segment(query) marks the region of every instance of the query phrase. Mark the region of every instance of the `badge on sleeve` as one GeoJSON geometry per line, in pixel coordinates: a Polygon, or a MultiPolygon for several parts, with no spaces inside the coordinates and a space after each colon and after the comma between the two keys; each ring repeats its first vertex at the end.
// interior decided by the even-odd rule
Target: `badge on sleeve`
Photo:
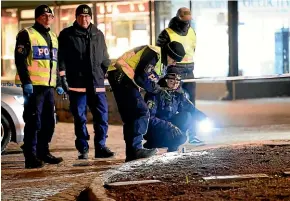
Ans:
{"type": "Polygon", "coordinates": [[[150,64],[146,66],[144,70],[145,70],[145,73],[149,74],[154,70],[155,66],[154,66],[150,64]]]}
{"type": "Polygon", "coordinates": [[[155,102],[151,100],[150,99],[147,103],[148,108],[151,109],[154,107],[155,103],[155,102]]]}
{"type": "Polygon", "coordinates": [[[22,45],[18,45],[17,48],[17,52],[21,54],[23,54],[24,50],[24,46],[22,45]]]}

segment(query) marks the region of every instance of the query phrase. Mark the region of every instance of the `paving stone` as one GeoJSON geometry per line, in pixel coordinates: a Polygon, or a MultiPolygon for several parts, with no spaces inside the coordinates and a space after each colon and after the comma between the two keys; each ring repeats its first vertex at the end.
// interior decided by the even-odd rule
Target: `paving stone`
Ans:
{"type": "Polygon", "coordinates": [[[283,172],[284,175],[286,176],[290,176],[290,170],[288,171],[283,172]]]}
{"type": "Polygon", "coordinates": [[[269,176],[265,174],[244,174],[240,175],[232,175],[220,176],[216,176],[202,177],[203,180],[208,181],[213,181],[228,180],[232,180],[234,181],[251,179],[264,178],[269,178],[269,176]]]}
{"type": "Polygon", "coordinates": [[[122,186],[133,185],[146,184],[159,183],[162,181],[158,180],[142,180],[140,181],[130,181],[118,182],[110,183],[103,185],[106,187],[113,187],[122,186]]]}

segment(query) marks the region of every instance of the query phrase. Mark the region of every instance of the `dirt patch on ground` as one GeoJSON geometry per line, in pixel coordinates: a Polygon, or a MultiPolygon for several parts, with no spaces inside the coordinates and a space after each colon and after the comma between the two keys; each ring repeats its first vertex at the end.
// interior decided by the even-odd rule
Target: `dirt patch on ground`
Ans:
{"type": "Polygon", "coordinates": [[[135,200],[229,200],[290,200],[290,176],[283,173],[290,170],[290,145],[273,145],[251,146],[239,146],[223,148],[211,149],[205,151],[165,154],[161,156],[157,156],[147,160],[133,162],[125,164],[107,177],[107,182],[129,181],[142,180],[158,180],[162,183],[113,187],[107,190],[107,194],[115,200],[124,200],[128,201],[135,200]],[[225,180],[205,181],[202,177],[248,174],[257,174],[262,173],[267,174],[270,178],[239,180],[225,180]]]}

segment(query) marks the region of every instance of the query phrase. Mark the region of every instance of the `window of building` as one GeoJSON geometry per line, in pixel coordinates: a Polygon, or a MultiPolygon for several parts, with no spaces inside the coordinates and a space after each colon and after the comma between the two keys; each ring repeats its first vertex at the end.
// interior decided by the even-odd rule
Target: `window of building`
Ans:
{"type": "Polygon", "coordinates": [[[2,80],[5,79],[14,79],[16,71],[16,67],[14,61],[14,51],[16,40],[16,36],[19,30],[18,31],[18,26],[17,9],[2,9],[1,12],[1,48],[2,52],[1,59],[1,74],[2,80]]]}
{"type": "Polygon", "coordinates": [[[104,33],[106,40],[109,54],[112,59],[116,58],[123,54],[126,51],[137,46],[150,44],[150,37],[149,4],[148,2],[131,2],[115,2],[97,3],[96,7],[97,19],[98,28],[104,33]]]}
{"type": "Polygon", "coordinates": [[[196,32],[197,41],[196,48],[195,56],[194,58],[195,62],[195,66],[194,73],[196,77],[211,77],[226,76],[228,75],[229,61],[228,33],[227,16],[227,2],[210,1],[192,1],[192,17],[193,19],[192,24],[196,32]]]}
{"type": "MultiPolygon", "coordinates": [[[[76,5],[64,5],[60,6],[60,29],[59,31],[63,30],[63,29],[73,25],[73,24],[76,19],[75,14],[76,8],[80,5],[78,4],[76,5]]],[[[93,14],[94,14],[92,7],[93,7],[92,4],[86,4],[91,7],[93,14]]],[[[93,16],[91,22],[94,23],[93,16]]]]}
{"type": "Polygon", "coordinates": [[[239,67],[240,71],[246,76],[257,76],[278,74],[289,73],[289,47],[290,41],[289,37],[290,17],[290,3],[286,1],[277,1],[272,0],[268,1],[239,1],[239,8],[239,67]]]}
{"type": "Polygon", "coordinates": [[[228,33],[227,32],[228,28],[227,23],[227,1],[218,1],[212,0],[200,1],[178,0],[172,0],[170,1],[165,1],[161,3],[158,2],[158,11],[163,15],[159,16],[160,20],[160,28],[158,35],[165,28],[167,28],[171,19],[176,16],[177,10],[182,7],[191,8],[192,14],[192,18],[191,25],[195,30],[197,38],[196,50],[194,58],[195,64],[194,73],[196,77],[206,77],[227,76],[228,72],[229,62],[228,33]]]}

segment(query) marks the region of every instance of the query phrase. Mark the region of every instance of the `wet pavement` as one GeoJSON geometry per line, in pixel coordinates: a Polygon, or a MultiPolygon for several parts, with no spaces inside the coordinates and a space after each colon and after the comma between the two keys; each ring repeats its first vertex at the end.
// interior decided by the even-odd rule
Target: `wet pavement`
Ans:
{"type": "MultiPolygon", "coordinates": [[[[46,165],[44,168],[31,170],[24,169],[24,158],[21,152],[20,145],[13,143],[10,144],[5,154],[1,156],[1,200],[8,200],[75,200],[81,191],[88,187],[92,181],[106,170],[119,165],[123,163],[125,158],[125,145],[123,139],[122,130],[122,126],[110,126],[107,143],[111,150],[118,153],[113,159],[106,160],[94,159],[93,140],[89,141],[90,147],[89,160],[85,161],[77,160],[77,152],[74,147],[74,128],[72,123],[59,123],[56,127],[55,135],[51,144],[51,150],[53,155],[64,157],[64,162],[58,165],[46,165]]],[[[275,101],[266,99],[262,101],[254,101],[221,102],[203,101],[197,102],[198,107],[205,112],[216,121],[219,128],[215,129],[210,135],[199,135],[199,138],[205,141],[206,146],[194,147],[190,145],[185,145],[187,150],[193,149],[200,150],[211,147],[233,144],[247,144],[259,141],[279,140],[283,139],[290,140],[290,99],[278,99],[275,101]]],[[[88,124],[88,130],[91,135],[91,139],[93,139],[93,131],[92,124],[88,124]]],[[[160,149],[159,154],[163,154],[166,150],[160,149]]]]}

